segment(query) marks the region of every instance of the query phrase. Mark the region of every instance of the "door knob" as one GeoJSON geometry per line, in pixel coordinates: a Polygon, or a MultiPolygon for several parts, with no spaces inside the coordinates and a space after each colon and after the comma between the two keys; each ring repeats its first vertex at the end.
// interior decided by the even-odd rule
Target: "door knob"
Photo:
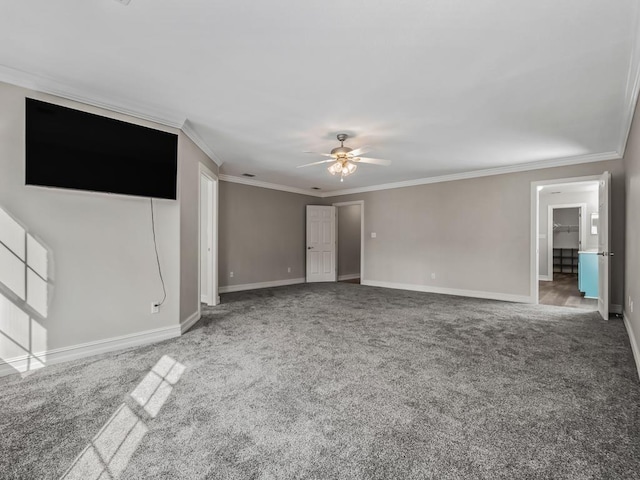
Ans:
{"type": "Polygon", "coordinates": [[[314,248],[310,246],[306,248],[309,250],[311,249],[314,248]]]}

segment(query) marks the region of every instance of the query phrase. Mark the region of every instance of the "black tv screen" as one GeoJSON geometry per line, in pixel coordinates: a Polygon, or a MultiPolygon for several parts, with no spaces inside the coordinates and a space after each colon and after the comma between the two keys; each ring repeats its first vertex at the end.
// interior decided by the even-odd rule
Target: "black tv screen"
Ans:
{"type": "Polygon", "coordinates": [[[177,171],[177,135],[36,100],[26,98],[26,184],[169,199],[176,199],[177,171]]]}

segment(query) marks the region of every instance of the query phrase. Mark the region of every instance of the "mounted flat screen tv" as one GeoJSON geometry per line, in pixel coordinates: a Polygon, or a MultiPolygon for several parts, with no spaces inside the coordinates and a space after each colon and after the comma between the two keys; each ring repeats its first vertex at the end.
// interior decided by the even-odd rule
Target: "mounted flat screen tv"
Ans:
{"type": "Polygon", "coordinates": [[[40,101],[26,98],[26,185],[33,185],[169,199],[176,199],[177,186],[177,135],[40,101]]]}

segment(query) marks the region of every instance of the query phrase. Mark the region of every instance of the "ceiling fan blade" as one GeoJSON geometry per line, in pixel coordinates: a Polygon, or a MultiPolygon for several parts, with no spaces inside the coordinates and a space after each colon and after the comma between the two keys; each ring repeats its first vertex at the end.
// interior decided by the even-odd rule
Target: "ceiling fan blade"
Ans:
{"type": "Polygon", "coordinates": [[[307,164],[298,166],[295,168],[299,168],[311,166],[320,164],[333,162],[336,160],[332,159],[327,159],[329,160],[323,160],[307,164]]]}
{"type": "Polygon", "coordinates": [[[351,156],[356,157],[372,150],[371,146],[366,145],[359,148],[353,150],[347,155],[351,156]]]}
{"type": "Polygon", "coordinates": [[[323,156],[332,157],[332,155],[328,153],[324,153],[309,151],[305,151],[302,153],[313,154],[319,155],[323,156]]]}
{"type": "Polygon", "coordinates": [[[372,164],[384,166],[389,166],[392,162],[388,160],[379,159],[363,157],[360,157],[356,159],[353,159],[354,162],[372,164]]]}

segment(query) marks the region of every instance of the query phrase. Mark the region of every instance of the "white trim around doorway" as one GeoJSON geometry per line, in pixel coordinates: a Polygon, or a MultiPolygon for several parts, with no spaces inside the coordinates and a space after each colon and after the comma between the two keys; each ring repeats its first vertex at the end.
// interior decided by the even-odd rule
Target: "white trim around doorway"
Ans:
{"type": "Polygon", "coordinates": [[[531,222],[530,235],[530,296],[529,303],[538,304],[539,290],[538,286],[539,272],[539,248],[538,244],[539,240],[539,187],[561,184],[596,181],[600,181],[600,175],[593,175],[589,176],[565,178],[537,181],[531,181],[530,200],[530,218],[531,222]]]}
{"type": "Polygon", "coordinates": [[[198,243],[198,290],[201,300],[198,304],[198,316],[200,316],[201,310],[201,302],[213,306],[220,303],[218,288],[218,201],[219,182],[218,176],[204,165],[200,163],[199,166],[198,197],[198,222],[199,226],[198,243]],[[201,254],[202,252],[201,247],[202,228],[203,228],[201,212],[201,197],[202,193],[200,189],[201,181],[203,177],[207,180],[209,187],[207,191],[207,202],[211,209],[207,224],[207,236],[210,248],[207,263],[209,267],[208,284],[209,287],[205,293],[202,292],[201,277],[202,261],[201,254]]]}

